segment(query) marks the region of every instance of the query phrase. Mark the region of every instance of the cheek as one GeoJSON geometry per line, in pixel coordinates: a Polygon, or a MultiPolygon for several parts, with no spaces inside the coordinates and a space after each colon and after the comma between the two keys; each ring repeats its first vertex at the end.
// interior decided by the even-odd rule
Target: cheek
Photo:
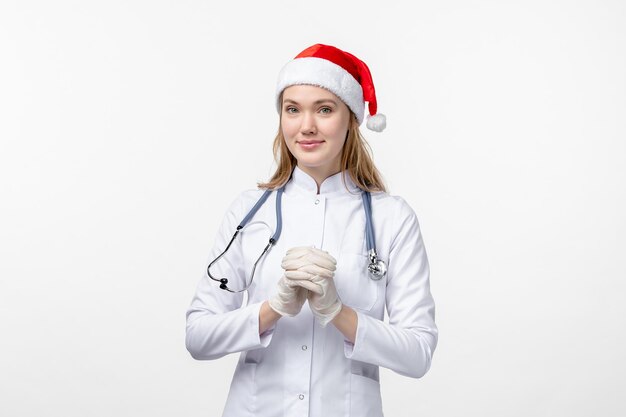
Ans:
{"type": "Polygon", "coordinates": [[[326,125],[325,131],[328,137],[331,137],[335,141],[343,142],[345,140],[348,129],[348,124],[341,121],[336,120],[331,122],[326,125]]]}
{"type": "Polygon", "coordinates": [[[295,136],[298,131],[296,124],[291,121],[287,119],[287,120],[283,119],[281,123],[281,128],[283,135],[286,139],[289,139],[295,136]]]}

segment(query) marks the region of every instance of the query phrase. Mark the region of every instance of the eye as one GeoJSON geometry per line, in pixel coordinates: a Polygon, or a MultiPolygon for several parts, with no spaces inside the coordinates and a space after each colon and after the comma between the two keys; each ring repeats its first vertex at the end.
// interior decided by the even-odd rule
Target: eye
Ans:
{"type": "Polygon", "coordinates": [[[328,114],[332,112],[332,109],[329,107],[324,107],[320,109],[320,113],[321,112],[324,114],[328,114]]]}
{"type": "Polygon", "coordinates": [[[285,112],[288,113],[292,114],[296,111],[298,110],[295,107],[289,106],[285,108],[285,112]]]}

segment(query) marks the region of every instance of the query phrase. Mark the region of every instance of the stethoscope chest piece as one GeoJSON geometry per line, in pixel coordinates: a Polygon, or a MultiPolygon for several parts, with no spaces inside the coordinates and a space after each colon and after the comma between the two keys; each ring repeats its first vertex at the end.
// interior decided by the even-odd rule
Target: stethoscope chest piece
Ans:
{"type": "Polygon", "coordinates": [[[370,276],[371,280],[379,280],[385,276],[387,272],[387,267],[384,261],[378,260],[376,255],[374,251],[370,251],[369,257],[371,262],[368,265],[368,269],[370,276]]]}

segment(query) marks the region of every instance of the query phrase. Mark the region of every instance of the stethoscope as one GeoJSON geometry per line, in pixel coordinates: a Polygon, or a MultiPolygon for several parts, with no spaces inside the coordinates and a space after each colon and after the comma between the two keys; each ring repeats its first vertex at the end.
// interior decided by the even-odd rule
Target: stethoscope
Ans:
{"type": "MultiPolygon", "coordinates": [[[[235,293],[244,291],[248,289],[252,283],[256,267],[258,263],[261,259],[277,241],[281,233],[282,225],[282,211],[281,209],[282,197],[286,184],[277,190],[276,199],[276,221],[277,227],[274,235],[270,237],[269,241],[265,248],[254,264],[252,271],[250,282],[246,287],[241,290],[232,290],[227,286],[228,282],[227,278],[220,279],[213,277],[210,271],[211,266],[221,258],[229,249],[238,234],[264,203],[267,199],[273,190],[266,190],[260,198],[237,227],[233,236],[224,251],[208,265],[207,270],[208,276],[215,281],[220,282],[220,288],[227,291],[235,293]]],[[[369,260],[368,269],[369,275],[372,280],[379,280],[385,276],[387,271],[387,267],[384,261],[378,259],[376,250],[374,233],[371,210],[371,194],[367,191],[362,191],[362,195],[363,205],[366,217],[366,237],[369,260]]]]}

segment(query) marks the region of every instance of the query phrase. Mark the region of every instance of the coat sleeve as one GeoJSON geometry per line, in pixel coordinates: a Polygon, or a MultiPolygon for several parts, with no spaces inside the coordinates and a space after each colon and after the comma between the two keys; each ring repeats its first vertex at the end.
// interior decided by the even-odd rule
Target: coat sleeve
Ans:
{"type": "Polygon", "coordinates": [[[386,298],[386,305],[389,318],[389,324],[361,312],[357,311],[358,320],[356,336],[354,344],[346,340],[344,344],[344,353],[347,358],[386,367],[401,375],[416,378],[422,377],[430,368],[432,357],[438,341],[438,331],[435,321],[435,304],[430,291],[429,274],[429,265],[417,217],[414,210],[401,198],[402,205],[398,217],[395,237],[391,244],[388,263],[386,298]]]}
{"type": "MultiPolygon", "coordinates": [[[[195,360],[213,360],[229,354],[268,346],[272,338],[274,326],[259,335],[259,313],[262,302],[242,306],[244,293],[231,293],[219,288],[219,283],[209,278],[206,268],[227,246],[239,223],[244,218],[243,192],[230,206],[222,221],[199,282],[190,306],[186,313],[186,348],[195,360]]],[[[243,268],[241,239],[239,235],[226,254],[211,267],[211,274],[217,278],[225,277],[229,279],[229,287],[235,289],[245,288],[245,272],[243,268]]]]}

